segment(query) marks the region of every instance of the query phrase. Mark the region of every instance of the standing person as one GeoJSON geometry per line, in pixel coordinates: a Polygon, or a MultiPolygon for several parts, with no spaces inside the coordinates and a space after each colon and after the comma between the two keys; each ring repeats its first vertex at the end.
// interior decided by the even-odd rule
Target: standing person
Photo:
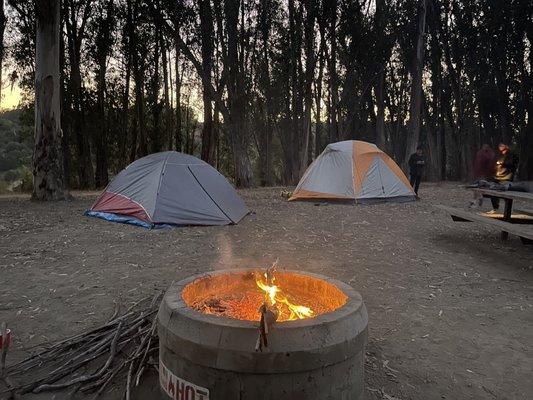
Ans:
{"type": "MultiPolygon", "coordinates": [[[[487,181],[491,180],[494,175],[495,171],[495,153],[492,149],[488,144],[483,144],[480,150],[476,154],[473,165],[473,172],[474,184],[481,180],[487,181]]],[[[483,197],[478,192],[474,191],[474,199],[469,206],[472,208],[481,206],[483,201],[483,197]]]]}
{"type": "MultiPolygon", "coordinates": [[[[514,179],[518,164],[518,157],[512,152],[507,144],[500,143],[498,147],[499,152],[496,159],[495,170],[492,180],[500,184],[510,184],[514,179]]],[[[493,210],[488,213],[494,214],[498,212],[499,206],[499,198],[491,198],[493,210]]]]}
{"type": "Polygon", "coordinates": [[[483,144],[480,150],[476,154],[473,165],[474,180],[490,180],[494,176],[495,170],[495,160],[496,154],[488,144],[483,144]]]}
{"type": "Polygon", "coordinates": [[[410,171],[410,183],[414,190],[417,197],[423,171],[425,167],[426,163],[424,155],[422,146],[418,146],[417,151],[410,156],[408,164],[410,171]]]}

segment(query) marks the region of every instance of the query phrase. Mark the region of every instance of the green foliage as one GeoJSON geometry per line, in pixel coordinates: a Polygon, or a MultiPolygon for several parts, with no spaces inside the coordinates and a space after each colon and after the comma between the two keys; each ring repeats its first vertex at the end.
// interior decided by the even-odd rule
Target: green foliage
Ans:
{"type": "Polygon", "coordinates": [[[32,188],[33,181],[33,177],[31,169],[25,166],[23,166],[20,170],[20,178],[22,182],[22,183],[20,187],[20,191],[25,192],[31,192],[32,188]]]}
{"type": "Polygon", "coordinates": [[[32,148],[31,138],[27,134],[28,127],[25,127],[20,124],[19,119],[21,112],[17,110],[4,113],[0,115],[0,172],[3,172],[16,169],[23,166],[29,166],[31,162],[32,148]]]}
{"type": "Polygon", "coordinates": [[[20,110],[13,110],[0,114],[0,180],[2,191],[8,191],[12,189],[26,191],[31,191],[32,180],[31,165],[32,150],[33,146],[32,125],[27,125],[23,118],[24,112],[20,110]],[[18,184],[19,179],[22,183],[18,184]]]}

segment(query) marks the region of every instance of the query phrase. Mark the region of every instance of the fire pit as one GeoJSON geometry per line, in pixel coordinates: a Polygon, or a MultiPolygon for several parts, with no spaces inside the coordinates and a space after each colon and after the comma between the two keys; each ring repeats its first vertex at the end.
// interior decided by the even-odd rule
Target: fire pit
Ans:
{"type": "Polygon", "coordinates": [[[191,277],[172,285],[165,295],[158,316],[158,326],[160,342],[160,383],[166,397],[182,400],[255,400],[264,399],[287,400],[332,400],[343,399],[356,400],[361,398],[363,387],[363,361],[367,332],[367,313],[361,297],[353,288],[341,282],[319,275],[297,271],[260,272],[256,270],[238,269],[218,271],[191,277]]]}

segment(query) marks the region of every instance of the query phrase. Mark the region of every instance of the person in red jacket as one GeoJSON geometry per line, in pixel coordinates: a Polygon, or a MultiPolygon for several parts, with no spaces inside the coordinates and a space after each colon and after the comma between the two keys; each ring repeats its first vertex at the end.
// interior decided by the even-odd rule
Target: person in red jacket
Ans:
{"type": "Polygon", "coordinates": [[[492,149],[488,144],[483,144],[480,150],[476,154],[474,161],[473,168],[474,176],[474,180],[479,180],[481,179],[488,180],[494,176],[495,168],[495,153],[492,149]]]}
{"type": "MultiPolygon", "coordinates": [[[[483,144],[476,154],[473,164],[473,177],[475,182],[482,180],[488,181],[491,180],[494,175],[495,169],[495,153],[492,149],[489,144],[483,144]]],[[[474,190],[474,200],[470,203],[470,207],[474,208],[482,205],[483,201],[483,197],[478,193],[474,190]]]]}

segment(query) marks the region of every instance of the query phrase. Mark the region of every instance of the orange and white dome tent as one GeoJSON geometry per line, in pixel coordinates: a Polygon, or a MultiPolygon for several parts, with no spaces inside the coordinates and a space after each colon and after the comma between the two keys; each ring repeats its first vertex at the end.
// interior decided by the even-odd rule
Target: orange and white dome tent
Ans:
{"type": "Polygon", "coordinates": [[[399,202],[415,200],[415,194],[406,176],[395,162],[385,153],[373,144],[362,141],[352,140],[329,144],[316,160],[310,165],[304,174],[289,201],[298,200],[353,200],[357,203],[383,201],[395,201],[399,202]]]}

